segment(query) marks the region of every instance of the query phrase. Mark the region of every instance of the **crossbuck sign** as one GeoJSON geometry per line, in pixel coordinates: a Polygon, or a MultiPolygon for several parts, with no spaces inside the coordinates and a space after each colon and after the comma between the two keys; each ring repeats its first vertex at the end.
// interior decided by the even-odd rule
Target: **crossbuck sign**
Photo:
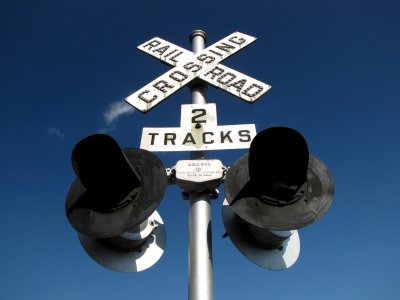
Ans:
{"type": "Polygon", "coordinates": [[[220,64],[225,59],[248,45],[256,40],[256,38],[239,32],[235,32],[216,43],[195,54],[185,49],[168,42],[160,38],[156,37],[144,43],[137,48],[151,55],[172,66],[173,68],[134,93],[124,100],[141,111],[146,112],[161,102],[194,79],[198,78],[214,86],[222,89],[250,103],[255,101],[272,87],[239,72],[220,64]]]}

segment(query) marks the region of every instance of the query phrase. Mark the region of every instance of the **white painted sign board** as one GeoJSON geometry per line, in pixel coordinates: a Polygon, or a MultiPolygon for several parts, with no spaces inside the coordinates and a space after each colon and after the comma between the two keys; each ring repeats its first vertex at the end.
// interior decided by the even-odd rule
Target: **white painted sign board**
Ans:
{"type": "Polygon", "coordinates": [[[216,108],[216,104],[196,104],[182,105],[181,114],[181,127],[157,128],[143,128],[142,133],[140,148],[152,151],[195,151],[249,148],[252,140],[256,134],[256,129],[254,124],[231,125],[221,126],[217,126],[216,108]]]}
{"type": "Polygon", "coordinates": [[[260,82],[247,83],[250,78],[236,71],[218,66],[220,62],[256,40],[256,38],[239,32],[235,32],[198,53],[189,55],[189,51],[180,51],[179,48],[173,49],[170,43],[159,47],[161,42],[155,38],[139,46],[141,50],[158,57],[165,62],[171,63],[175,67],[170,70],[126,98],[125,101],[143,112],[146,112],[161,102],[195,78],[202,76],[208,81],[211,81],[213,85],[220,87],[250,102],[254,101],[265,90],[269,89],[267,85],[260,85],[260,82]]]}

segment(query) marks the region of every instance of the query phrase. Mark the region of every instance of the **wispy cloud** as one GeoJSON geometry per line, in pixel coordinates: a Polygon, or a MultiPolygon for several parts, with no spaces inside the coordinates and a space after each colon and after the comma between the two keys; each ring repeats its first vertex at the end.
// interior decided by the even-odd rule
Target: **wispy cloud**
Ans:
{"type": "Polygon", "coordinates": [[[58,129],[53,127],[48,127],[46,131],[47,135],[54,136],[59,139],[65,139],[65,135],[61,132],[62,131],[58,129]]]}
{"type": "Polygon", "coordinates": [[[108,126],[110,126],[116,122],[120,117],[124,115],[133,113],[134,112],[134,108],[125,102],[124,101],[120,101],[118,102],[114,102],[110,104],[108,108],[104,113],[103,115],[106,122],[108,126]]]}

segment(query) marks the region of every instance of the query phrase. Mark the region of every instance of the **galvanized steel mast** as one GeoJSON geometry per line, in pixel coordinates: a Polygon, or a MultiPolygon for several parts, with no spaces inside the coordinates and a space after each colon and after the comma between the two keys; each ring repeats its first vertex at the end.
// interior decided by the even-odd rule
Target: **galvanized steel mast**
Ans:
{"type": "MultiPolygon", "coordinates": [[[[200,191],[196,192],[192,191],[189,197],[190,204],[189,211],[189,245],[188,264],[189,268],[188,297],[189,300],[198,300],[202,299],[209,300],[213,299],[212,257],[211,219],[210,195],[208,191],[200,191]]],[[[207,86],[199,82],[191,85],[192,104],[206,104],[206,98],[207,86]]],[[[189,37],[192,44],[193,53],[198,53],[204,49],[206,40],[206,33],[200,30],[194,30],[189,37]]],[[[204,159],[208,156],[206,151],[192,151],[190,155],[190,159],[204,159]]],[[[196,126],[202,126],[199,122],[196,126]]]]}

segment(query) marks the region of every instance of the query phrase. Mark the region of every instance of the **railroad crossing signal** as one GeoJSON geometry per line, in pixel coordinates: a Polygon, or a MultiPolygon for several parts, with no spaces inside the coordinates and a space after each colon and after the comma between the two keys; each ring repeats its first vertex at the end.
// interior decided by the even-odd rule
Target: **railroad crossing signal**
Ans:
{"type": "Polygon", "coordinates": [[[194,79],[199,78],[214,86],[222,89],[250,103],[255,101],[272,87],[239,72],[219,64],[223,60],[237,52],[256,40],[256,38],[239,32],[235,32],[216,43],[196,54],[156,37],[144,43],[137,48],[175,67],[170,70],[126,98],[125,101],[141,111],[146,112],[186,85],[194,79]]]}
{"type": "MultiPolygon", "coordinates": [[[[141,149],[121,149],[113,139],[105,135],[96,135],[85,138],[75,146],[72,157],[73,167],[77,176],[67,195],[66,212],[69,222],[77,230],[80,241],[87,253],[97,262],[110,269],[123,272],[137,272],[149,268],[161,257],[165,246],[165,228],[162,220],[156,209],[164,194],[167,184],[177,184],[182,190],[183,199],[189,200],[189,299],[212,299],[212,249],[208,243],[211,239],[211,211],[210,200],[218,197],[218,186],[224,182],[225,199],[222,209],[225,228],[235,247],[248,259],[261,267],[274,270],[285,269],[294,264],[300,253],[300,242],[297,230],[320,219],[329,208],[333,198],[333,179],[324,164],[309,152],[307,144],[301,134],[292,129],[284,127],[273,127],[255,134],[255,124],[217,126],[216,104],[207,104],[201,85],[192,85],[192,105],[182,105],[181,124],[180,128],[143,128],[141,149]],[[251,148],[228,169],[218,160],[207,159],[206,150],[251,148]],[[174,167],[165,169],[161,161],[151,151],[191,151],[191,160],[180,160],[174,167]]],[[[196,54],[156,37],[143,44],[137,48],[174,67],[124,100],[142,112],[148,111],[194,79],[198,79],[228,92],[250,103],[255,101],[272,87],[220,64],[223,60],[255,41],[254,37],[237,32],[204,49],[205,32],[195,30],[191,36],[196,54]]]]}

